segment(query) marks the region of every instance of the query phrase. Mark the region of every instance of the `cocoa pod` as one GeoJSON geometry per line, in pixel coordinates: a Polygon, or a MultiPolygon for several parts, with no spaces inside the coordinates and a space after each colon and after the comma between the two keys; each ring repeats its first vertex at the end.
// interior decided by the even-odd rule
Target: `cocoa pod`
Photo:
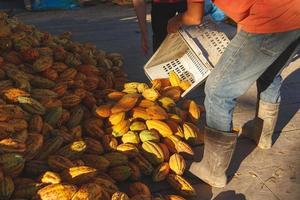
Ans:
{"type": "Polygon", "coordinates": [[[72,160],[80,158],[81,155],[86,151],[87,147],[84,141],[75,141],[71,143],[65,146],[64,146],[58,150],[57,154],[63,156],[72,160]]]}
{"type": "Polygon", "coordinates": [[[63,171],[61,175],[63,179],[64,180],[70,183],[76,184],[80,184],[85,183],[92,180],[97,174],[97,170],[94,168],[86,166],[79,166],[77,167],[72,167],[63,171]]]}
{"type": "Polygon", "coordinates": [[[10,176],[7,176],[3,177],[0,181],[0,198],[4,200],[9,200],[15,188],[15,187],[14,183],[11,177],[10,176]]]}
{"type": "Polygon", "coordinates": [[[75,166],[75,164],[69,159],[65,157],[58,155],[53,155],[48,157],[48,164],[52,170],[56,171],[57,172],[63,171],[64,170],[75,166]]]}
{"type": "Polygon", "coordinates": [[[84,154],[82,157],[82,159],[86,165],[98,169],[96,170],[104,172],[107,171],[107,170],[110,165],[110,161],[103,156],[96,155],[90,154],[84,154]]]}
{"type": "Polygon", "coordinates": [[[25,160],[22,155],[14,153],[8,153],[0,155],[0,163],[5,174],[14,177],[18,176],[22,171],[24,167],[25,161],[25,160]]]}
{"type": "Polygon", "coordinates": [[[38,160],[31,160],[27,162],[26,162],[25,166],[24,173],[28,174],[30,176],[38,176],[43,173],[50,170],[48,165],[47,162],[38,160]]]}
{"type": "Polygon", "coordinates": [[[52,184],[45,187],[39,190],[38,191],[38,197],[42,200],[58,200],[56,199],[65,200],[70,200],[74,195],[77,191],[77,187],[73,185],[61,183],[59,184],[52,184]]]}
{"type": "Polygon", "coordinates": [[[25,152],[24,153],[24,157],[26,161],[33,159],[38,153],[39,151],[42,147],[44,142],[43,140],[43,136],[40,134],[38,134],[30,133],[28,139],[26,141],[26,147],[27,147],[25,152]]]}
{"type": "Polygon", "coordinates": [[[21,153],[25,151],[26,149],[26,145],[23,143],[17,140],[10,138],[6,138],[8,139],[4,139],[0,141],[0,152],[3,153],[21,153]]]}
{"type": "Polygon", "coordinates": [[[60,148],[63,143],[63,138],[60,136],[56,136],[52,138],[48,140],[47,140],[39,152],[36,158],[39,160],[43,160],[47,159],[48,156],[54,153],[60,148]]]}
{"type": "Polygon", "coordinates": [[[43,125],[43,118],[39,115],[33,115],[30,121],[29,125],[29,129],[31,132],[35,132],[40,133],[42,131],[43,125]]]}

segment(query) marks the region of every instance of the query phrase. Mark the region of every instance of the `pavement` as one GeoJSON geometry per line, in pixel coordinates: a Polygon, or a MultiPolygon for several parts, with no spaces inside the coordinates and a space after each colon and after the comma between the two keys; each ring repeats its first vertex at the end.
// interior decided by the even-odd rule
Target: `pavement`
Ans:
{"type": "MultiPolygon", "coordinates": [[[[273,148],[269,150],[259,150],[249,139],[239,139],[235,153],[228,171],[229,181],[228,185],[224,188],[220,189],[210,187],[198,179],[192,180],[199,196],[193,199],[202,200],[295,200],[300,199],[300,93],[300,60],[298,55],[289,66],[286,67],[282,74],[284,78],[282,89],[282,102],[280,107],[279,120],[277,124],[273,148]]],[[[99,48],[109,52],[119,52],[125,57],[125,69],[131,80],[140,81],[148,81],[143,71],[144,65],[151,55],[144,56],[140,48],[140,34],[136,18],[133,9],[129,7],[120,7],[108,3],[92,7],[75,10],[62,11],[28,12],[20,10],[15,14],[21,21],[35,25],[42,30],[57,34],[67,31],[72,31],[75,40],[82,42],[92,42],[99,48]]],[[[234,126],[239,127],[252,118],[253,119],[256,101],[256,89],[253,85],[242,97],[238,99],[238,103],[234,113],[234,126]]],[[[167,193],[176,193],[165,183],[160,184],[151,185],[152,192],[167,193]]],[[[200,86],[188,97],[196,100],[201,103],[204,99],[203,86],[200,86]]],[[[195,148],[200,160],[203,150],[203,145],[195,148]]],[[[233,28],[224,30],[231,35],[235,31],[233,28]]],[[[151,38],[151,29],[149,23],[149,38],[151,38]]]]}

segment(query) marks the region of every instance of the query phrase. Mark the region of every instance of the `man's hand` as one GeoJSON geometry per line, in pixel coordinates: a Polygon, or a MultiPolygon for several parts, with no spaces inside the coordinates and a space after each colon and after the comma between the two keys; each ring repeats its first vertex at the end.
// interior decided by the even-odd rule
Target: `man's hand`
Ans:
{"type": "Polygon", "coordinates": [[[188,0],[187,3],[187,11],[182,14],[180,14],[170,19],[168,23],[168,28],[167,26],[168,33],[173,33],[177,31],[183,25],[197,25],[201,23],[202,22],[202,18],[204,14],[204,3],[199,1],[200,2],[195,2],[191,0],[188,0]]]}
{"type": "Polygon", "coordinates": [[[173,33],[177,32],[182,25],[181,20],[182,15],[180,14],[176,16],[175,16],[168,21],[167,29],[168,33],[173,33]]]}
{"type": "Polygon", "coordinates": [[[148,46],[148,37],[146,32],[145,34],[141,34],[141,47],[145,55],[148,54],[149,47],[148,46]]]}

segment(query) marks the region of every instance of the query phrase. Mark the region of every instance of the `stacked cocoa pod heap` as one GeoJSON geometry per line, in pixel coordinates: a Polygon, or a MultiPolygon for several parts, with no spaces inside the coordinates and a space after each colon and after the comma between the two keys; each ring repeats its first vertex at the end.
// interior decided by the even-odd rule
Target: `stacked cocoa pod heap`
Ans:
{"type": "Polygon", "coordinates": [[[148,84],[144,83],[129,82],[122,68],[123,62],[122,56],[117,53],[108,53],[88,43],[84,44],[72,41],[70,32],[56,36],[37,30],[34,26],[24,24],[13,18],[8,18],[4,13],[0,13],[0,199],[80,200],[95,200],[158,199],[175,200],[188,198],[196,195],[195,188],[182,176],[186,167],[186,159],[193,158],[194,153],[190,145],[202,142],[197,125],[202,109],[193,101],[186,100],[179,106],[178,101],[182,92],[190,85],[181,80],[171,71],[169,79],[157,79],[148,84]],[[177,195],[153,196],[149,188],[143,181],[148,176],[155,182],[165,181],[177,191],[177,195]],[[128,181],[127,188],[120,192],[119,184],[128,181]]]}

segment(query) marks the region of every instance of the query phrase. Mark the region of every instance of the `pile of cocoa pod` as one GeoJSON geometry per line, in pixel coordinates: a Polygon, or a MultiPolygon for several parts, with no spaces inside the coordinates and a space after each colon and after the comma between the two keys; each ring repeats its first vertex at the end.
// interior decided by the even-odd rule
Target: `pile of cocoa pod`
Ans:
{"type": "Polygon", "coordinates": [[[181,94],[188,85],[171,72],[169,79],[157,79],[148,84],[128,81],[123,69],[123,57],[117,53],[108,53],[102,50],[97,50],[95,46],[89,43],[82,44],[73,41],[69,32],[56,36],[38,30],[33,26],[22,23],[14,18],[8,18],[6,14],[0,12],[0,199],[80,200],[123,200],[154,199],[177,200],[185,198],[175,195],[153,196],[149,188],[143,181],[143,176],[150,176],[154,182],[167,181],[181,195],[187,197],[195,196],[196,192],[192,185],[182,176],[186,167],[186,159],[193,158],[194,152],[190,145],[202,143],[202,135],[197,126],[202,110],[194,101],[186,100],[179,106],[178,102],[181,94]],[[118,184],[128,180],[127,191],[120,191],[118,184]]]}

